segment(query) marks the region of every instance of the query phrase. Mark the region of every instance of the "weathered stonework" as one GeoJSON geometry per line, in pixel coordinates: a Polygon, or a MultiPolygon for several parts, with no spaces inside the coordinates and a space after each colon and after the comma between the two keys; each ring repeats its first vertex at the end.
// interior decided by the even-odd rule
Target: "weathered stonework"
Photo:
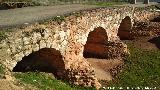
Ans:
{"type": "Polygon", "coordinates": [[[78,85],[89,86],[93,86],[99,89],[100,85],[94,73],[93,69],[89,63],[83,56],[84,46],[87,42],[87,38],[90,32],[99,27],[103,28],[106,32],[107,36],[107,41],[114,45],[115,49],[108,47],[108,54],[110,54],[111,58],[116,57],[116,54],[113,53],[117,46],[121,48],[119,52],[123,52],[125,53],[121,55],[124,55],[128,53],[127,46],[120,41],[119,36],[117,36],[119,26],[122,21],[125,17],[129,17],[130,18],[131,26],[133,25],[133,21],[135,20],[139,20],[137,13],[134,13],[134,8],[128,7],[124,7],[122,8],[102,8],[86,11],[82,11],[80,15],[78,16],[74,15],[74,14],[69,16],[65,18],[65,21],[62,21],[59,25],[59,23],[53,21],[43,24],[35,24],[27,27],[23,29],[18,29],[12,32],[8,32],[8,37],[0,42],[0,62],[5,65],[8,70],[8,71],[12,71],[15,66],[16,66],[17,62],[21,61],[23,57],[27,56],[36,51],[38,51],[44,48],[52,48],[57,50],[60,51],[65,67],[64,66],[64,71],[58,72],[56,73],[61,73],[57,75],[64,75],[64,77],[72,83],[78,85]]]}
{"type": "Polygon", "coordinates": [[[134,22],[144,22],[149,21],[155,18],[156,17],[160,17],[160,12],[157,12],[152,9],[148,10],[147,9],[145,10],[140,10],[138,7],[136,10],[135,8],[134,15],[134,22]]]}

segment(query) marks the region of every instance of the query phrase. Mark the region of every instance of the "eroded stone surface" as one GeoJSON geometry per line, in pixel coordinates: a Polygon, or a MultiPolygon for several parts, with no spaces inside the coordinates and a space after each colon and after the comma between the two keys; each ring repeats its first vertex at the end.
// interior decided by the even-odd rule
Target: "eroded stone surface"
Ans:
{"type": "MultiPolygon", "coordinates": [[[[140,20],[139,15],[140,17],[142,13],[138,12],[139,13],[134,13],[134,9],[129,7],[125,7],[121,8],[103,8],[87,11],[83,11],[80,15],[76,16],[77,15],[71,15],[65,18],[65,20],[60,23],[55,22],[53,21],[43,24],[35,24],[27,27],[23,29],[17,29],[16,31],[8,33],[8,37],[0,42],[0,62],[5,65],[8,70],[8,71],[12,71],[15,66],[16,66],[17,62],[21,61],[23,57],[27,56],[36,51],[38,51],[44,48],[53,48],[57,50],[61,53],[64,64],[65,65],[64,70],[65,74],[58,74],[61,75],[72,83],[78,85],[89,86],[93,86],[97,88],[101,86],[96,77],[95,74],[94,70],[89,63],[83,56],[84,46],[86,44],[88,35],[92,31],[96,28],[100,27],[104,29],[106,33],[107,40],[104,41],[108,43],[102,46],[100,46],[99,53],[104,52],[106,53],[104,55],[108,58],[116,58],[127,55],[128,53],[127,46],[120,41],[119,36],[117,36],[119,26],[122,21],[126,16],[130,17],[132,25],[134,20],[140,20]]],[[[94,44],[89,44],[91,49],[93,48],[94,50],[94,44]]],[[[97,40],[99,40],[99,39],[103,41],[104,38],[98,37],[97,40]]],[[[150,14],[148,17],[151,16],[150,14]]]]}

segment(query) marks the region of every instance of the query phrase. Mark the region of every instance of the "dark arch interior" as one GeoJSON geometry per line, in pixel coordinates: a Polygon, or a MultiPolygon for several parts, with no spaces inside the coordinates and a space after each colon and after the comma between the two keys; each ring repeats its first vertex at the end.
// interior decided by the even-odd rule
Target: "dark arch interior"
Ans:
{"type": "Polygon", "coordinates": [[[120,24],[118,31],[118,36],[119,36],[121,40],[126,40],[131,39],[130,35],[131,37],[130,33],[132,25],[131,20],[129,16],[126,16],[122,21],[120,24]]]}
{"type": "Polygon", "coordinates": [[[156,17],[149,21],[154,22],[160,22],[160,16],[158,16],[156,17]]]}
{"type": "Polygon", "coordinates": [[[62,59],[62,56],[59,51],[56,50],[51,48],[42,48],[44,49],[40,49],[39,51],[34,52],[27,56],[23,57],[21,61],[19,61],[15,67],[14,66],[13,72],[36,72],[34,71],[43,72],[53,73],[56,77],[57,73],[58,72],[62,71],[65,67],[64,63],[62,59]]]}
{"type": "Polygon", "coordinates": [[[102,59],[106,58],[106,54],[107,56],[106,51],[106,45],[108,41],[108,39],[107,34],[105,29],[101,27],[97,27],[99,28],[95,28],[94,31],[90,32],[88,36],[87,41],[84,47],[83,57],[84,56],[86,58],[95,58],[102,59]]]}

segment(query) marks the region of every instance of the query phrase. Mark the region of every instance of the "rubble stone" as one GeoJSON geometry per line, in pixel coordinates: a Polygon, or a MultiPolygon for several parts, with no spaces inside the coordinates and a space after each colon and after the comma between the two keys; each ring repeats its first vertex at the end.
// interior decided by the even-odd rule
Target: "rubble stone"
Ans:
{"type": "MultiPolygon", "coordinates": [[[[92,50],[93,53],[98,48],[98,53],[99,53],[105,57],[109,58],[113,58],[125,56],[128,52],[127,47],[120,39],[117,35],[120,24],[125,17],[129,17],[131,21],[131,26],[133,26],[133,21],[140,20],[144,19],[147,20],[153,15],[157,15],[157,13],[146,11],[140,11],[148,13],[147,15],[139,12],[137,11],[135,14],[134,8],[130,7],[120,7],[118,8],[101,8],[93,10],[83,11],[82,11],[80,16],[74,16],[74,14],[66,17],[63,22],[64,23],[58,23],[55,21],[50,21],[46,24],[34,24],[26,27],[22,29],[18,29],[12,32],[8,32],[8,37],[0,42],[0,46],[2,46],[0,49],[0,63],[4,64],[8,69],[10,71],[12,71],[18,61],[19,62],[25,56],[27,56],[32,53],[36,51],[38,51],[45,48],[53,48],[57,50],[61,53],[65,66],[65,74],[62,74],[61,70],[59,70],[58,74],[61,78],[60,74],[61,75],[72,83],[77,85],[90,86],[96,87],[97,89],[101,86],[96,77],[93,69],[89,63],[83,56],[84,47],[88,40],[89,43],[92,38],[88,39],[87,38],[92,31],[97,28],[104,28],[102,29],[106,32],[96,32],[97,36],[90,36],[92,37],[96,37],[96,39],[91,40],[92,44],[88,44],[88,50],[92,50]],[[100,46],[96,48],[95,47],[99,42],[103,42],[100,46]],[[6,43],[7,44],[3,45],[2,41],[6,43]],[[10,51],[10,54],[8,54],[8,51],[10,51]],[[18,40],[16,43],[14,41],[18,40]],[[22,48],[17,48],[17,47],[21,47],[22,48]],[[23,41],[18,41],[21,40],[23,41]]],[[[57,63],[59,62],[55,62],[53,63],[57,63]]]]}

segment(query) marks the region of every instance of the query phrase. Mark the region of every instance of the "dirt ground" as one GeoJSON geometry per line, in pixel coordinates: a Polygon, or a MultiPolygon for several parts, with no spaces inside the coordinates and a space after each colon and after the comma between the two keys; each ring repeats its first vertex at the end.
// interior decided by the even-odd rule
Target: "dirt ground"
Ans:
{"type": "Polygon", "coordinates": [[[108,80],[108,81],[113,79],[112,74],[111,75],[110,70],[118,66],[119,65],[123,64],[123,61],[120,59],[101,59],[91,58],[87,58],[87,61],[91,64],[95,71],[95,74],[99,80],[108,80]]]}
{"type": "Polygon", "coordinates": [[[4,79],[0,79],[0,90],[36,90],[38,89],[30,85],[22,84],[20,82],[11,80],[4,79]]]}
{"type": "Polygon", "coordinates": [[[137,47],[142,49],[145,49],[145,50],[156,50],[159,49],[159,45],[160,45],[160,43],[158,42],[158,40],[155,39],[157,39],[160,37],[156,36],[156,37],[152,36],[151,37],[140,37],[134,40],[123,40],[123,42],[127,44],[127,43],[131,43],[137,47]],[[159,43],[159,44],[158,44],[159,43]]]}

